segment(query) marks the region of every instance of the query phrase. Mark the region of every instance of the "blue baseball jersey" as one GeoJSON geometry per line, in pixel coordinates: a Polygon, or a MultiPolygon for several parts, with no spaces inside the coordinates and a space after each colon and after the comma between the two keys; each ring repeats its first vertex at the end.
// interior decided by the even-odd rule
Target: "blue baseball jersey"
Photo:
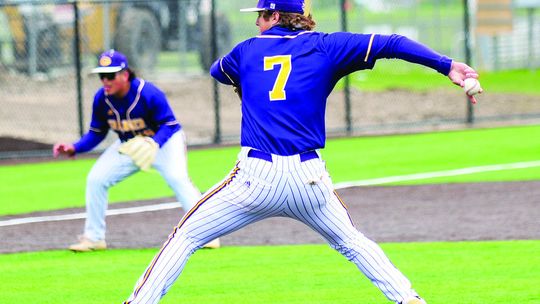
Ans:
{"type": "Polygon", "coordinates": [[[181,129],[181,125],[177,121],[164,93],[151,83],[140,79],[136,78],[131,81],[130,89],[126,96],[122,98],[118,98],[114,96],[106,96],[103,87],[97,91],[94,98],[92,116],[89,132],[80,140],[74,144],[76,152],[85,152],[92,149],[103,140],[110,129],[117,133],[121,141],[126,141],[137,135],[150,136],[161,146],[169,139],[171,135],[181,129]]]}
{"type": "Polygon", "coordinates": [[[452,60],[435,52],[427,47],[400,35],[357,34],[341,32],[328,34],[319,32],[293,30],[279,26],[275,26],[261,34],[238,44],[230,53],[216,61],[211,68],[211,75],[222,83],[240,87],[242,92],[242,100],[241,145],[280,155],[291,155],[325,147],[325,115],[327,98],[340,78],[355,71],[373,68],[378,58],[398,58],[430,67],[445,75],[449,73],[452,60]]]}

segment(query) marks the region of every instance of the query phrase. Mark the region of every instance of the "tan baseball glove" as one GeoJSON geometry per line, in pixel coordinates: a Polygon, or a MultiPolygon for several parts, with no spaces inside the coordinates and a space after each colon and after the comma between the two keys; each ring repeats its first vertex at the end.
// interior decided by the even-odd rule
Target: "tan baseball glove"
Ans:
{"type": "Polygon", "coordinates": [[[159,149],[159,145],[150,137],[146,136],[135,136],[135,137],[122,144],[119,148],[119,152],[124,154],[130,157],[133,161],[141,170],[148,171],[155,159],[156,154],[159,149]]]}

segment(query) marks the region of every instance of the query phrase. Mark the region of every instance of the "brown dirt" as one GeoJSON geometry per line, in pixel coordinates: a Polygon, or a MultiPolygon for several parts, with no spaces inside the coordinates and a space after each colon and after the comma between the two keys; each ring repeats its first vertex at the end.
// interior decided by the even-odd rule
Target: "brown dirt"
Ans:
{"type": "MultiPolygon", "coordinates": [[[[348,205],[350,213],[360,231],[378,242],[489,240],[526,239],[540,239],[540,227],[537,222],[540,217],[540,182],[514,182],[510,183],[488,183],[385,187],[362,187],[343,189],[338,192],[348,205]]],[[[108,243],[111,248],[159,247],[185,212],[178,209],[108,217],[108,243]]],[[[81,232],[84,221],[79,219],[69,221],[40,223],[1,227],[0,253],[58,249],[63,249],[76,240],[75,236],[81,232]]],[[[259,245],[317,243],[324,242],[318,235],[299,222],[283,218],[272,218],[252,225],[222,238],[224,246],[241,245],[259,245]]],[[[0,136],[0,147],[18,151],[45,148],[50,150],[50,145],[0,136]]],[[[0,221],[14,218],[84,212],[83,208],[0,217],[0,221]]],[[[166,198],[158,200],[123,203],[111,205],[110,209],[170,201],[174,198],[166,198]]],[[[22,160],[2,160],[1,164],[16,163],[22,160]]]]}
{"type": "Polygon", "coordinates": [[[21,151],[36,150],[40,150],[51,149],[52,145],[21,139],[9,137],[0,136],[0,152],[5,151],[21,151]]]}
{"type": "MultiPolygon", "coordinates": [[[[344,189],[337,191],[347,204],[349,211],[359,230],[378,242],[495,240],[540,239],[540,226],[537,221],[540,216],[540,182],[513,182],[509,183],[483,183],[385,187],[361,187],[344,189]]],[[[108,217],[108,243],[111,248],[132,248],[159,247],[184,213],[179,207],[178,209],[108,217]]],[[[40,223],[0,227],[2,238],[0,245],[0,253],[62,249],[76,240],[75,236],[82,231],[84,220],[72,220],[71,221],[40,223]]],[[[324,243],[319,236],[301,223],[285,218],[272,218],[254,224],[222,238],[222,244],[225,246],[324,243]]],[[[84,212],[83,208],[50,212],[43,212],[17,216],[0,217],[0,221],[21,217],[84,212]]],[[[148,204],[148,201],[113,204],[110,209],[131,206],[148,204]]],[[[152,202],[173,201],[171,197],[152,202]]]]}

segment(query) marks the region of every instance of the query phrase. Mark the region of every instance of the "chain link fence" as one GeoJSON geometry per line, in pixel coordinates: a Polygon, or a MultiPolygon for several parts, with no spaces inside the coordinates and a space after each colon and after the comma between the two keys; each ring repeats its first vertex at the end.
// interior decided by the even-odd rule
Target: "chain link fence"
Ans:
{"type": "MultiPolygon", "coordinates": [[[[126,54],[138,76],[154,83],[164,91],[185,131],[190,145],[224,142],[237,142],[239,138],[241,114],[240,102],[231,88],[215,84],[207,73],[215,55],[224,55],[237,43],[259,33],[255,24],[256,14],[239,13],[240,8],[255,5],[255,1],[223,0],[134,1],[0,1],[0,144],[0,157],[16,157],[49,154],[50,145],[58,141],[75,141],[88,129],[94,92],[102,85],[90,71],[97,63],[97,57],[103,50],[114,48],[126,54]],[[43,145],[21,147],[11,144],[20,141],[39,143],[43,145]]],[[[430,91],[412,92],[398,89],[381,91],[364,90],[362,83],[381,81],[386,75],[363,71],[350,75],[348,81],[341,82],[330,97],[327,114],[328,135],[398,132],[408,132],[467,126],[467,104],[461,90],[452,87],[430,91]]],[[[405,0],[399,1],[377,0],[313,0],[313,14],[319,31],[330,32],[343,30],[368,33],[398,33],[423,42],[438,51],[461,61],[466,59],[465,49],[464,4],[446,0],[405,0]]],[[[536,68],[540,65],[538,39],[529,44],[531,48],[507,49],[503,38],[487,40],[483,36],[472,35],[472,64],[484,70],[495,70],[495,62],[502,68],[536,68]],[[528,60],[523,60],[523,49],[527,50],[528,60]],[[492,46],[495,40],[499,47],[492,46]]],[[[537,96],[513,96],[502,94],[489,96],[489,105],[480,104],[474,111],[476,124],[487,121],[526,122],[540,117],[540,102],[537,96]]],[[[517,8],[515,31],[521,35],[539,37],[540,22],[535,18],[536,11],[521,14],[517,8]]],[[[401,71],[406,78],[411,65],[391,61],[376,66],[375,70],[391,69],[401,71]]],[[[110,143],[117,136],[109,136],[99,149],[110,143]]],[[[426,80],[436,82],[436,74],[426,80]]]]}

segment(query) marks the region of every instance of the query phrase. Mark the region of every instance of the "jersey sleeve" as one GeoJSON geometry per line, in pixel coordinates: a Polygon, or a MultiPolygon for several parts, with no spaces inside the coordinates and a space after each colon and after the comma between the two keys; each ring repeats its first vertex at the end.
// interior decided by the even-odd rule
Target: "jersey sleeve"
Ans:
{"type": "Polygon", "coordinates": [[[228,54],[223,57],[216,60],[211,67],[210,72],[211,76],[215,78],[218,81],[224,84],[238,86],[240,85],[240,61],[239,61],[242,44],[239,44],[228,54]]]}
{"type": "Polygon", "coordinates": [[[74,145],[76,153],[82,153],[87,152],[91,150],[101,143],[106,136],[108,132],[109,128],[106,117],[106,108],[104,104],[104,96],[102,91],[98,91],[94,97],[93,107],[89,131],[78,141],[74,145]]]}
{"type": "Polygon", "coordinates": [[[375,64],[376,60],[383,58],[396,58],[423,65],[432,68],[445,75],[449,73],[452,60],[445,56],[439,54],[425,45],[407,38],[407,37],[399,35],[359,34],[340,32],[326,35],[323,39],[324,47],[335,66],[340,76],[345,75],[358,70],[367,69],[371,69],[375,64]]]}
{"type": "Polygon", "coordinates": [[[75,149],[75,153],[82,153],[90,151],[103,141],[106,136],[106,133],[98,133],[92,130],[89,130],[79,141],[73,144],[75,149]]]}
{"type": "Polygon", "coordinates": [[[110,127],[107,121],[107,117],[108,105],[107,107],[104,100],[105,96],[101,89],[94,97],[92,113],[90,125],[90,130],[97,133],[102,133],[106,135],[110,127]]]}
{"type": "Polygon", "coordinates": [[[152,138],[158,143],[160,147],[167,142],[167,141],[178,128],[179,124],[170,106],[164,93],[158,89],[154,87],[151,95],[149,104],[152,117],[158,126],[158,129],[156,133],[152,138]]]}
{"type": "Polygon", "coordinates": [[[323,35],[322,41],[323,47],[336,70],[339,76],[342,76],[358,70],[374,68],[373,67],[375,63],[374,57],[370,56],[374,37],[373,35],[349,33],[347,32],[338,32],[334,33],[323,35]]]}
{"type": "Polygon", "coordinates": [[[395,58],[422,65],[429,67],[446,76],[450,72],[452,61],[449,57],[441,55],[425,45],[410,39],[404,36],[393,34],[395,35],[375,35],[371,47],[371,57],[375,60],[381,58],[395,58]]]}

